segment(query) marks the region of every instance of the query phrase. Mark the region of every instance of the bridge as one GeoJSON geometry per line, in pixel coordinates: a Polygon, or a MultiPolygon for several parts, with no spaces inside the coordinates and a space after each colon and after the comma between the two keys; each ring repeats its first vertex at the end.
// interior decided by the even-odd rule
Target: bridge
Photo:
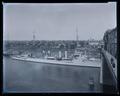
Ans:
{"type": "Polygon", "coordinates": [[[103,92],[106,93],[116,93],[118,89],[117,88],[117,61],[115,57],[114,57],[106,51],[103,49],[101,49],[101,54],[102,64],[101,68],[102,67],[101,69],[102,77],[101,81],[103,89],[103,92]]]}

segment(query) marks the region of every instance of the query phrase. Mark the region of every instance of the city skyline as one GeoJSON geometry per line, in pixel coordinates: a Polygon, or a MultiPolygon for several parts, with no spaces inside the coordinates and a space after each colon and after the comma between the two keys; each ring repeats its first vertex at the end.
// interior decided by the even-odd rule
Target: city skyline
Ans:
{"type": "Polygon", "coordinates": [[[76,40],[76,29],[77,27],[79,41],[80,40],[87,40],[91,38],[94,39],[101,40],[106,30],[115,28],[116,26],[116,3],[114,2],[112,2],[107,3],[83,3],[59,4],[36,4],[14,3],[8,4],[10,3],[4,3],[3,6],[3,40],[32,40],[33,38],[33,32],[35,32],[35,39],[38,40],[76,40]]]}

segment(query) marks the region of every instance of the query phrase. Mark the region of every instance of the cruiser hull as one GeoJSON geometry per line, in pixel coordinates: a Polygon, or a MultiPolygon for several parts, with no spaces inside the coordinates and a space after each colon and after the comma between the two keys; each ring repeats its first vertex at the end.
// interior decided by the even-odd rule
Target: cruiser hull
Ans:
{"type": "Polygon", "coordinates": [[[30,58],[26,57],[12,57],[12,59],[23,61],[32,62],[40,63],[49,64],[63,65],[76,66],[80,66],[89,67],[87,66],[92,67],[101,67],[100,61],[99,63],[98,61],[96,65],[96,62],[88,61],[90,62],[83,62],[80,60],[74,61],[76,60],[71,61],[67,61],[63,60],[60,61],[56,60],[50,60],[44,59],[32,58],[28,57],[30,58]]]}

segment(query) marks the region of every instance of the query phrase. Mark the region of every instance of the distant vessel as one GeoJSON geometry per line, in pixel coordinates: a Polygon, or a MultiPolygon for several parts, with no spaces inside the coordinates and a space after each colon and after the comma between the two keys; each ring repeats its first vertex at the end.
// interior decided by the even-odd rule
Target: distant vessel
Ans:
{"type": "Polygon", "coordinates": [[[53,59],[49,58],[51,59],[46,59],[34,58],[26,57],[28,58],[24,57],[20,57],[14,56],[16,57],[12,57],[12,59],[20,60],[27,61],[37,62],[46,63],[55,63],[59,64],[72,63],[72,61],[67,61],[63,60],[59,61],[55,59],[51,58],[53,59]]]}
{"type": "Polygon", "coordinates": [[[80,56],[76,59],[72,59],[72,60],[68,58],[66,60],[65,58],[61,59],[57,59],[54,57],[48,57],[43,59],[39,58],[33,58],[29,57],[26,55],[24,56],[13,56],[10,58],[17,60],[31,62],[41,63],[48,64],[62,65],[77,66],[83,66],[96,67],[100,67],[101,65],[99,64],[102,64],[98,61],[96,61],[94,62],[93,60],[89,60],[85,57],[87,56],[81,55],[83,56],[79,55],[80,56]]]}
{"type": "MultiPolygon", "coordinates": [[[[20,60],[29,61],[38,62],[47,63],[51,63],[56,64],[54,63],[61,64],[68,63],[72,63],[72,58],[68,58],[67,55],[67,51],[65,51],[65,57],[62,57],[62,53],[60,50],[58,56],[49,56],[46,54],[46,56],[44,56],[44,59],[33,57],[33,54],[29,54],[31,53],[27,54],[14,56],[10,56],[12,57],[12,59],[20,60]]],[[[36,40],[35,36],[35,32],[33,32],[33,41],[34,41],[36,40]]],[[[49,49],[47,53],[49,54],[51,53],[49,49]]],[[[46,52],[45,51],[45,50],[43,50],[44,55],[46,52]]],[[[34,43],[34,42],[33,42],[33,43],[34,43]]]]}
{"type": "MultiPolygon", "coordinates": [[[[86,54],[82,55],[81,54],[81,53],[76,50],[78,49],[75,49],[75,51],[73,55],[72,54],[71,58],[69,57],[68,59],[67,51],[65,51],[65,55],[66,56],[62,57],[62,52],[60,51],[58,52],[58,56],[52,56],[50,55],[51,51],[50,53],[49,49],[45,57],[44,58],[44,59],[33,57],[33,55],[32,54],[28,54],[13,56],[10,57],[13,59],[20,60],[34,62],[45,63],[60,64],[75,65],[83,64],[81,65],[86,66],[84,65],[85,61],[88,61],[87,56],[86,54]]],[[[76,30],[77,34],[76,33],[76,37],[77,47],[79,45],[78,42],[78,30],[76,30]]],[[[33,41],[35,41],[35,34],[33,34],[33,41]]],[[[93,58],[89,61],[93,61],[96,59],[93,58]]],[[[43,53],[45,54],[46,53],[43,49],[43,53]]]]}
{"type": "Polygon", "coordinates": [[[59,50],[59,56],[57,57],[48,56],[46,55],[44,59],[38,58],[34,58],[30,56],[32,55],[26,55],[28,54],[22,55],[13,56],[10,58],[18,60],[31,61],[36,62],[49,63],[57,63],[61,64],[66,63],[72,63],[72,59],[71,58],[67,58],[66,54],[67,56],[67,52],[65,50],[66,55],[65,53],[65,58],[62,58],[61,53],[59,50]]]}

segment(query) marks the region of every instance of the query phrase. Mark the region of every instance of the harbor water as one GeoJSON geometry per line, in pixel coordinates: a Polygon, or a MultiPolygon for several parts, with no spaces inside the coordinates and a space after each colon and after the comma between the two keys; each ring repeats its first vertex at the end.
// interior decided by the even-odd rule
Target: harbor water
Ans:
{"type": "Polygon", "coordinates": [[[39,63],[23,61],[14,60],[9,57],[3,57],[3,82],[4,92],[11,92],[9,93],[16,92],[39,92],[37,93],[46,92],[81,92],[101,92],[100,83],[100,68],[90,67],[81,67],[75,66],[57,65],[51,64],[39,63]],[[91,76],[94,80],[94,87],[92,91],[90,88],[89,82],[91,76]]]}

